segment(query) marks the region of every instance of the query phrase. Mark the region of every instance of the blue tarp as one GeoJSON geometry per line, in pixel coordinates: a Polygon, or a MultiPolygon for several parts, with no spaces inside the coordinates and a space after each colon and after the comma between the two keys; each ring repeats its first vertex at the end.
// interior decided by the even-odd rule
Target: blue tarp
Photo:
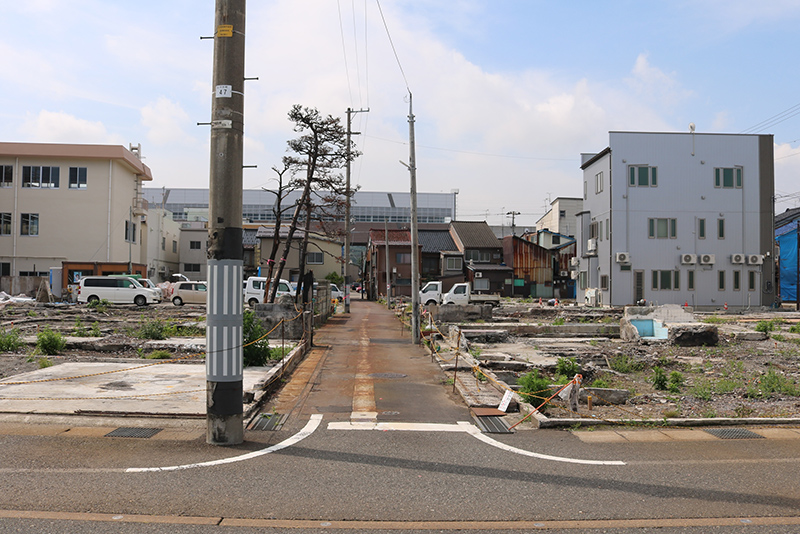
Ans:
{"type": "Polygon", "coordinates": [[[797,263],[798,259],[797,236],[797,229],[796,227],[791,231],[780,235],[777,239],[780,249],[780,294],[782,301],[786,301],[797,302],[797,290],[798,276],[797,263]]]}

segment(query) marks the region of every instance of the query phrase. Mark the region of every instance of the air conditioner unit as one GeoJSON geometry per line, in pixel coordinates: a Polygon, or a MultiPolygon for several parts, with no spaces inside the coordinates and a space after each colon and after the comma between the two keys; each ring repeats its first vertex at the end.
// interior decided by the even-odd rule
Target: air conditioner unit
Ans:
{"type": "Polygon", "coordinates": [[[681,257],[681,264],[686,265],[692,265],[697,263],[697,255],[695,254],[682,254],[681,257]]]}
{"type": "Polygon", "coordinates": [[[579,272],[577,271],[574,271],[570,272],[570,278],[574,280],[577,280],[579,276],[579,272]]]}
{"type": "Polygon", "coordinates": [[[731,263],[736,264],[741,264],[745,262],[745,255],[742,253],[738,253],[736,254],[732,254],[731,257],[731,263]]]}
{"type": "Polygon", "coordinates": [[[478,271],[474,272],[474,278],[482,278],[482,273],[483,272],[478,271]]]}
{"type": "Polygon", "coordinates": [[[560,272],[560,277],[565,278],[569,276],[569,271],[565,271],[563,270],[561,271],[560,272]]]}
{"type": "Polygon", "coordinates": [[[699,260],[700,264],[709,265],[713,265],[715,262],[715,255],[713,254],[704,254],[700,255],[699,260]]]}
{"type": "Polygon", "coordinates": [[[159,267],[158,272],[161,274],[166,274],[167,272],[167,266],[163,265],[159,267]]]}
{"type": "Polygon", "coordinates": [[[571,258],[570,259],[570,265],[575,267],[579,266],[580,260],[578,257],[573,257],[571,258]]]}
{"type": "Polygon", "coordinates": [[[747,263],[751,265],[759,265],[763,264],[763,256],[759,254],[749,254],[751,255],[747,255],[747,263]]]}
{"type": "Polygon", "coordinates": [[[597,240],[596,238],[592,238],[587,241],[587,251],[590,252],[596,252],[597,250],[597,240]]]}
{"type": "Polygon", "coordinates": [[[624,252],[618,252],[615,257],[617,263],[621,263],[625,264],[630,263],[631,259],[630,257],[630,253],[624,252]]]}

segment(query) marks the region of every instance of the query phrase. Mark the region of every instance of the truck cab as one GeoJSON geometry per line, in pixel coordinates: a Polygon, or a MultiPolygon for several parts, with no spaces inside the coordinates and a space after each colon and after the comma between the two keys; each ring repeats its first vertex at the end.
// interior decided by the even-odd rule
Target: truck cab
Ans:
{"type": "Polygon", "coordinates": [[[430,281],[420,290],[419,297],[420,303],[423,305],[441,304],[442,300],[442,282],[438,281],[430,281]]]}

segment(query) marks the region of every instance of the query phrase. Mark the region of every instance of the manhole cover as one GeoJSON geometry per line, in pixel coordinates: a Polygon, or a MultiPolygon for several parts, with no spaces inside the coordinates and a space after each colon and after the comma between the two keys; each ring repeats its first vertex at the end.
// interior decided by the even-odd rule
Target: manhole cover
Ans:
{"type": "Polygon", "coordinates": [[[764,439],[764,436],[762,436],[749,430],[736,428],[715,428],[713,429],[705,429],[706,432],[722,439],[764,439]]]}
{"type": "Polygon", "coordinates": [[[385,411],[381,412],[381,415],[388,416],[393,416],[400,415],[400,412],[398,411],[385,411]]]}
{"type": "Polygon", "coordinates": [[[389,379],[398,378],[403,378],[407,377],[407,375],[399,373],[392,373],[388,372],[386,373],[374,373],[369,375],[370,377],[375,378],[385,378],[389,379]]]}
{"type": "Polygon", "coordinates": [[[121,427],[106,434],[105,437],[120,437],[143,438],[150,438],[164,429],[159,428],[143,428],[121,427]]]}

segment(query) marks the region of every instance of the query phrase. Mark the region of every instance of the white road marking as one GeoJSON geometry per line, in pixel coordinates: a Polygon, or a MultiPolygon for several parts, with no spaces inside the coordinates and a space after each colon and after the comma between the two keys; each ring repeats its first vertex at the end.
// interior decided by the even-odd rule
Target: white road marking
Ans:
{"type": "Polygon", "coordinates": [[[205,462],[165,467],[139,468],[129,468],[124,471],[128,473],[151,472],[174,471],[195,468],[215,466],[247,460],[281,450],[297,443],[312,434],[319,425],[322,419],[322,414],[313,414],[308,422],[303,429],[293,436],[277,444],[258,451],[252,452],[238,456],[205,462]]]}
{"type": "Polygon", "coordinates": [[[524,450],[497,441],[485,435],[475,426],[469,423],[458,423],[465,426],[465,431],[481,441],[488,444],[506,451],[522,455],[546,460],[588,465],[627,465],[623,461],[605,461],[577,459],[547,455],[524,450]]]}
{"type": "Polygon", "coordinates": [[[451,432],[460,432],[469,434],[485,443],[509,452],[545,460],[588,465],[601,465],[616,466],[627,465],[621,461],[607,461],[576,459],[542,454],[520,449],[495,440],[483,434],[478,427],[468,422],[460,422],[452,424],[409,423],[349,422],[329,422],[327,430],[364,430],[397,431],[451,432]]]}

